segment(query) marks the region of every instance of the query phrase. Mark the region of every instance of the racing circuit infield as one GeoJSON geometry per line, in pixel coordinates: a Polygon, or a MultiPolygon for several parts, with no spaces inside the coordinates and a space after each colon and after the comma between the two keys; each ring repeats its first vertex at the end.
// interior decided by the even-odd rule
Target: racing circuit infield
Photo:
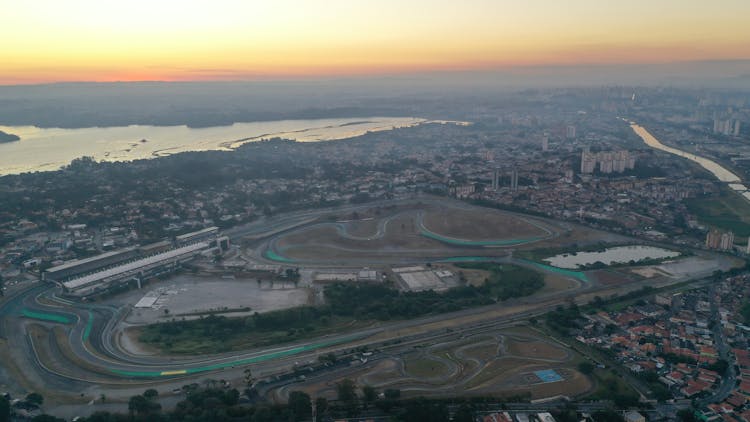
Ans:
{"type": "Polygon", "coordinates": [[[271,238],[262,249],[262,258],[280,263],[342,265],[412,262],[455,258],[462,256],[506,256],[510,247],[517,248],[555,239],[562,233],[570,235],[570,229],[552,222],[498,210],[470,206],[464,203],[449,201],[425,201],[420,204],[386,207],[376,207],[337,216],[335,220],[318,222],[300,227],[271,238]]]}
{"type": "MultiPolygon", "coordinates": [[[[288,372],[296,361],[314,360],[321,354],[364,346],[376,348],[397,340],[404,346],[389,347],[390,356],[404,361],[394,385],[422,390],[413,373],[433,361],[451,373],[451,364],[432,355],[408,356],[413,344],[438,344],[445,341],[448,329],[481,343],[474,351],[469,345],[453,354],[458,361],[472,355],[490,369],[503,367],[504,363],[492,363],[489,345],[483,345],[487,334],[499,341],[498,331],[572,300],[583,304],[595,297],[637,289],[645,285],[666,285],[711,275],[714,270],[731,268],[734,262],[717,254],[706,259],[705,272],[672,278],[632,279],[626,284],[598,283],[596,273],[563,270],[512,257],[512,250],[572,244],[622,241],[622,236],[534,217],[470,206],[457,201],[429,198],[290,213],[273,217],[226,231],[236,243],[242,243],[244,256],[259,263],[287,264],[308,268],[340,266],[353,267],[489,260],[533,267],[546,274],[571,280],[569,287],[484,307],[404,321],[373,323],[369,328],[327,336],[319,339],[269,348],[198,356],[168,356],[136,353],[121,346],[117,335],[130,308],[106,303],[74,303],[59,297],[53,285],[39,284],[10,294],[0,302],[0,358],[6,365],[6,378],[14,379],[11,389],[44,392],[51,402],[64,403],[89,400],[105,393],[112,403],[142,392],[145,386],[157,386],[162,392],[205,377],[220,377],[241,384],[244,369],[250,367],[258,377],[288,372]],[[448,217],[453,212],[462,219],[453,223],[448,217]],[[481,231],[471,226],[482,225],[481,231]]],[[[576,374],[565,369],[565,359],[553,365],[530,364],[525,371],[511,374],[497,368],[495,381],[514,380],[511,386],[542,392],[558,382],[533,384],[535,371],[553,369],[565,379],[576,374]]],[[[489,384],[480,383],[483,375],[465,372],[449,381],[454,385],[472,385],[478,392],[489,393],[489,384]]],[[[512,354],[522,354],[506,341],[507,352],[499,361],[510,361],[512,354]]]]}

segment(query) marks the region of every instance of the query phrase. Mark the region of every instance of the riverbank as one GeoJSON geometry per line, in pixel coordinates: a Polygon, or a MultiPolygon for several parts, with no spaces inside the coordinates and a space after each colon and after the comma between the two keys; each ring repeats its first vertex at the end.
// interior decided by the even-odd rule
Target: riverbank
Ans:
{"type": "Polygon", "coordinates": [[[630,126],[635,133],[650,147],[691,160],[710,172],[720,181],[727,184],[729,188],[736,192],[750,202],[750,194],[747,187],[739,176],[734,173],[713,160],[680,150],[676,148],[665,145],[662,143],[643,127],[634,122],[630,122],[630,126]]]}

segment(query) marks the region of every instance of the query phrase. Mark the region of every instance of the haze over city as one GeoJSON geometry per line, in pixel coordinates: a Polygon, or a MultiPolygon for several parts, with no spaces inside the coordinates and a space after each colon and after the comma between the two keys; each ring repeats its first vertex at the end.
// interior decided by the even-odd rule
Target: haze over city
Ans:
{"type": "Polygon", "coordinates": [[[750,2],[737,0],[697,1],[410,0],[146,1],[5,1],[0,11],[0,422],[308,421],[447,422],[750,422],[750,2]]]}

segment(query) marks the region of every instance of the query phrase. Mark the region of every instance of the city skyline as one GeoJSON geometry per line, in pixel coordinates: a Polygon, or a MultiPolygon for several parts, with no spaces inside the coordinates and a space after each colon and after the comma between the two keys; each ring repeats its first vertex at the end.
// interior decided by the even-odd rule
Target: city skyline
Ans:
{"type": "Polygon", "coordinates": [[[523,4],[506,1],[472,0],[464,3],[415,1],[406,3],[364,1],[355,3],[339,1],[317,3],[292,0],[261,4],[226,0],[218,2],[97,2],[81,0],[61,3],[48,1],[6,4],[0,19],[0,42],[6,57],[0,76],[0,85],[73,81],[197,81],[279,79],[382,75],[443,71],[483,71],[494,70],[530,72],[529,67],[557,66],[654,64],[714,61],[738,61],[750,59],[750,29],[743,20],[750,12],[750,3],[733,0],[721,1],[721,5],[690,1],[667,0],[655,3],[640,0],[616,4],[579,0],[564,4],[542,0],[523,4]]]}

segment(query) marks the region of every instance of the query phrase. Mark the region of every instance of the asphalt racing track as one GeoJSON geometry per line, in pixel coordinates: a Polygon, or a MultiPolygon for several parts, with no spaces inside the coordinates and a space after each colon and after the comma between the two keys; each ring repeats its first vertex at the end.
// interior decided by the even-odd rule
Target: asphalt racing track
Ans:
{"type": "MultiPolygon", "coordinates": [[[[369,263],[415,263],[488,260],[528,266],[574,280],[574,288],[467,310],[406,321],[379,323],[355,333],[341,333],[310,341],[265,349],[201,356],[167,356],[151,354],[133,354],[120,346],[117,335],[119,324],[130,309],[92,303],[74,303],[59,297],[55,286],[39,283],[24,290],[13,292],[0,303],[0,335],[8,346],[5,355],[11,373],[16,374],[31,389],[56,392],[61,398],[79,394],[94,397],[104,392],[111,398],[126,398],[148,385],[180,386],[207,375],[241,380],[243,368],[252,367],[254,373],[269,374],[284,372],[295,362],[314,358],[320,354],[365,345],[377,347],[397,339],[407,348],[411,344],[442,338],[449,328],[465,333],[482,334],[546,312],[567,301],[587,302],[595,296],[637,289],[647,284],[669,284],[684,280],[669,279],[649,280],[616,287],[599,285],[582,272],[559,269],[513,257],[509,247],[553,239],[568,228],[564,224],[528,217],[527,221],[538,226],[543,234],[519,239],[504,239],[486,244],[455,245],[455,241],[464,242],[472,239],[444,238],[442,234],[434,235],[424,227],[424,214],[415,204],[445,205],[445,200],[425,199],[342,207],[336,209],[304,211],[268,218],[226,231],[237,242],[241,241],[259,261],[301,264],[316,266],[340,264],[342,260],[334,256],[299,261],[285,256],[278,244],[287,236],[329,226],[339,236],[361,244],[382,241],[397,218],[413,221],[422,238],[414,241],[435,244],[426,250],[409,249],[368,257],[367,250],[354,251],[359,255],[350,265],[369,263]],[[325,215],[367,211],[377,205],[394,205],[413,207],[381,218],[373,234],[366,236],[350,233],[345,223],[320,220],[325,215]]],[[[718,267],[725,269],[730,265],[722,260],[717,267],[706,268],[706,274],[694,274],[693,278],[708,277],[718,267]]],[[[452,200],[451,207],[469,207],[452,200]]]]}

